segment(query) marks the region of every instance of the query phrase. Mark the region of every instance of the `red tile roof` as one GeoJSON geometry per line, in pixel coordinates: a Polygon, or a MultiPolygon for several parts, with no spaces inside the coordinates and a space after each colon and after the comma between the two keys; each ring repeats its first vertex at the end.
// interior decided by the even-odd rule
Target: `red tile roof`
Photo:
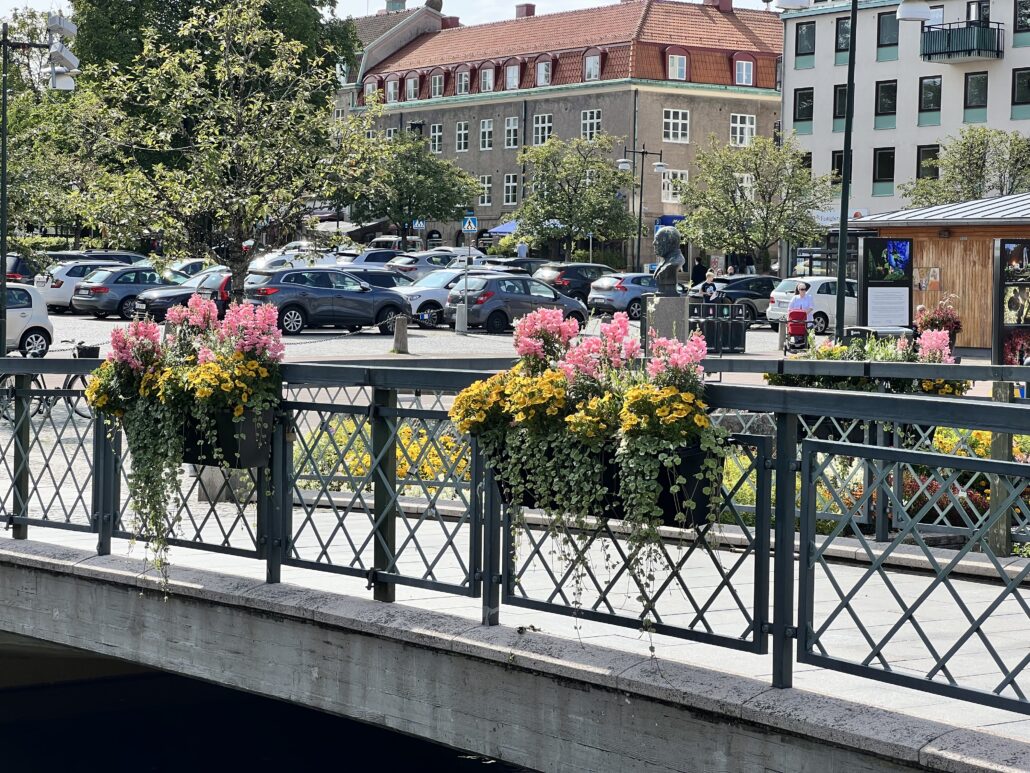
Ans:
{"type": "Polygon", "coordinates": [[[692,47],[780,54],[782,49],[782,23],[777,13],[735,7],[733,13],[723,13],[713,6],[669,0],[651,0],[636,39],[643,42],[672,43],[692,47]]]}

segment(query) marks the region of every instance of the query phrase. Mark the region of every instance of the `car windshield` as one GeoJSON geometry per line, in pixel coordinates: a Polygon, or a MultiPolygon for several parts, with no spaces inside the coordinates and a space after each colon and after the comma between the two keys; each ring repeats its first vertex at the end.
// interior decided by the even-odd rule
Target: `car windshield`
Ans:
{"type": "Polygon", "coordinates": [[[246,276],[244,286],[246,288],[261,286],[268,283],[273,276],[269,274],[250,274],[246,276]]]}
{"type": "Polygon", "coordinates": [[[418,262],[418,258],[414,257],[398,256],[387,262],[393,265],[416,265],[418,262]]]}
{"type": "Polygon", "coordinates": [[[793,294],[797,288],[798,280],[789,279],[785,279],[778,284],[774,290],[775,293],[793,294]]]}
{"type": "MultiPolygon", "coordinates": [[[[469,292],[477,292],[483,290],[486,286],[488,279],[476,277],[469,277],[467,281],[467,287],[469,292]]],[[[453,290],[456,292],[462,292],[465,288],[465,282],[462,278],[454,284],[453,290]]]]}
{"type": "Polygon", "coordinates": [[[110,279],[113,273],[111,270],[99,269],[92,272],[85,277],[83,281],[95,283],[102,283],[110,279]]]}
{"type": "Polygon", "coordinates": [[[596,280],[591,286],[600,290],[607,290],[615,287],[618,282],[621,281],[622,277],[615,275],[609,275],[596,280]]]}
{"type": "Polygon", "coordinates": [[[431,288],[444,288],[454,279],[462,275],[452,271],[436,271],[426,275],[414,282],[412,286],[431,288]]]}
{"type": "Polygon", "coordinates": [[[171,264],[170,269],[177,271],[183,271],[184,268],[188,267],[195,262],[193,259],[186,259],[177,261],[171,264]]]}
{"type": "Polygon", "coordinates": [[[182,285],[189,280],[189,276],[172,268],[171,267],[161,274],[164,280],[176,285],[182,285]]]}

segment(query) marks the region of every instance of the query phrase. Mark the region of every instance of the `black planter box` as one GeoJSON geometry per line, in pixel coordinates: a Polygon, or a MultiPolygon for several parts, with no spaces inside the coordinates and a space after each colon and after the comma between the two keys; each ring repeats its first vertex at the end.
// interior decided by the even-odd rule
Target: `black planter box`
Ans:
{"type": "Polygon", "coordinates": [[[183,461],[194,465],[223,466],[235,469],[267,467],[270,459],[272,422],[273,416],[271,409],[259,413],[247,409],[236,422],[230,412],[219,412],[213,416],[215,436],[213,446],[194,421],[186,424],[184,431],[184,444],[183,461]],[[222,458],[216,458],[216,449],[220,450],[222,458]]]}

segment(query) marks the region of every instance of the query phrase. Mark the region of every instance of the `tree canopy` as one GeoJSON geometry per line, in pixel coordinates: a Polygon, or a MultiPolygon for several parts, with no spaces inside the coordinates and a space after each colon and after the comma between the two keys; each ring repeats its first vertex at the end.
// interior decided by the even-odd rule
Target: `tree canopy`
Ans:
{"type": "Polygon", "coordinates": [[[831,176],[813,177],[801,151],[791,137],[778,144],[771,138],[757,136],[745,147],[729,146],[714,138],[696,156],[696,170],[688,182],[677,184],[686,216],[679,226],[689,240],[708,250],[726,250],[752,253],[760,270],[769,270],[770,248],[782,240],[802,245],[817,238],[826,230],[815,220],[814,213],[828,206],[832,198],[831,176]]]}
{"type": "Polygon", "coordinates": [[[619,193],[633,187],[632,174],[617,169],[611,159],[616,139],[606,134],[600,134],[589,140],[576,138],[566,141],[552,135],[543,145],[529,147],[520,154],[520,163],[527,166],[527,179],[533,180],[529,191],[516,213],[519,235],[542,240],[555,239],[562,241],[571,257],[576,241],[586,239],[589,233],[601,241],[625,239],[635,234],[637,221],[629,212],[619,193]]]}
{"type": "Polygon", "coordinates": [[[938,158],[924,161],[924,169],[937,176],[922,177],[899,186],[899,191],[914,207],[931,206],[1006,195],[1030,191],[1030,138],[1018,131],[1007,132],[982,126],[970,126],[961,130],[958,137],[948,138],[941,148],[938,158]]]}

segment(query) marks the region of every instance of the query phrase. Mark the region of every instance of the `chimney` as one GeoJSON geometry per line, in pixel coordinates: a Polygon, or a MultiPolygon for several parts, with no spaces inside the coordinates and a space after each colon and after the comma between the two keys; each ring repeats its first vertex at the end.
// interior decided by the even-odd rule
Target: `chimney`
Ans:
{"type": "Polygon", "coordinates": [[[529,3],[524,3],[516,5],[516,18],[523,18],[535,16],[535,4],[529,3]]]}
{"type": "Polygon", "coordinates": [[[386,5],[386,11],[391,12],[404,11],[405,9],[406,0],[387,0],[386,5]]]}
{"type": "Polygon", "coordinates": [[[733,4],[733,0],[703,0],[704,5],[716,8],[723,13],[730,14],[734,14],[733,4]]]}
{"type": "Polygon", "coordinates": [[[456,16],[444,16],[441,20],[441,29],[452,29],[460,26],[460,19],[456,16]]]}

